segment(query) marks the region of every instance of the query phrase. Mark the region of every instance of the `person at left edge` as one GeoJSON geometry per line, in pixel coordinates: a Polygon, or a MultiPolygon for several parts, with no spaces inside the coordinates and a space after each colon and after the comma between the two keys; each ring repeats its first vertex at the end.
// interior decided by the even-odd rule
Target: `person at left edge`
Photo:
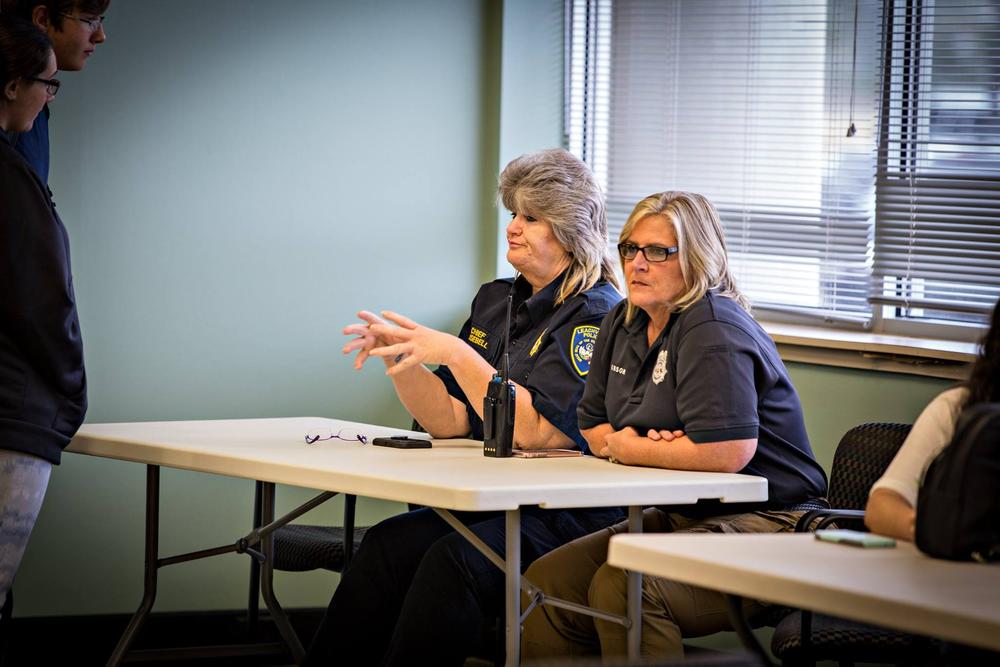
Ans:
{"type": "MultiPolygon", "coordinates": [[[[396,313],[383,313],[395,326],[369,312],[359,313],[364,322],[345,327],[345,334],[358,336],[343,349],[346,354],[357,350],[357,369],[372,355],[382,358],[399,397],[416,420],[434,437],[483,437],[482,408],[487,386],[500,363],[507,295],[513,293],[509,373],[516,386],[515,446],[522,448],[586,447],[575,418],[600,320],[620,299],[607,246],[606,210],[603,196],[587,166],[565,150],[557,149],[521,156],[506,166],[499,179],[499,197],[512,216],[506,230],[508,260],[520,276],[484,284],[473,301],[471,315],[457,337],[422,326],[396,313]],[[423,364],[440,364],[434,372],[423,364]]],[[[306,660],[306,664],[411,665],[417,656],[426,665],[459,665],[479,647],[484,619],[504,615],[503,573],[430,509],[419,509],[386,520],[368,530],[358,553],[342,576],[306,660]]],[[[620,508],[549,510],[526,508],[522,511],[522,561],[525,565],[557,546],[615,522],[622,516],[620,508]]],[[[456,513],[459,519],[494,550],[503,554],[505,518],[501,513],[456,513]]]]}
{"type": "MultiPolygon", "coordinates": [[[[48,36],[52,43],[59,71],[81,71],[98,45],[106,40],[102,16],[110,4],[110,0],[0,0],[1,11],[33,23],[48,36]]],[[[32,167],[43,183],[48,183],[50,159],[49,140],[49,108],[46,103],[30,130],[12,136],[12,143],[32,167]]]]}
{"type": "Polygon", "coordinates": [[[87,406],[83,350],[70,266],[69,239],[46,186],[21,155],[11,147],[10,133],[27,131],[42,108],[58,91],[55,58],[49,38],[30,23],[0,12],[0,605],[4,604],[45,495],[52,466],[60,462],[61,453],[82,423],[87,406]]]}

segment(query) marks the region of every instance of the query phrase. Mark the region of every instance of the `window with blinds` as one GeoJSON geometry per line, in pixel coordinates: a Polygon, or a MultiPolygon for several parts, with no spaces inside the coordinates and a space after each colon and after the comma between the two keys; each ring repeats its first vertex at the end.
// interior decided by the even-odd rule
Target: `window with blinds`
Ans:
{"type": "Polygon", "coordinates": [[[633,205],[645,195],[664,190],[694,190],[715,202],[726,229],[732,268],[759,316],[881,329],[888,321],[928,320],[951,322],[981,318],[1000,292],[996,188],[1000,142],[1000,76],[1000,27],[994,14],[999,0],[989,3],[966,0],[755,0],[567,0],[567,146],[592,165],[607,189],[612,244],[633,205]]]}
{"type": "Polygon", "coordinates": [[[967,0],[886,1],[885,34],[884,111],[881,118],[877,194],[873,301],[891,330],[895,321],[930,322],[982,322],[1000,296],[1000,2],[967,0]]]}

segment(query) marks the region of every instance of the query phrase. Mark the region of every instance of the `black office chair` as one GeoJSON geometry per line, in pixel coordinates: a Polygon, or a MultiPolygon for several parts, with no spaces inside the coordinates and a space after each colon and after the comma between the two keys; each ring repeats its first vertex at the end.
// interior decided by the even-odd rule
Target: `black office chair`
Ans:
{"type": "MultiPolygon", "coordinates": [[[[344,518],[342,527],[295,524],[286,524],[275,529],[270,533],[273,538],[273,551],[272,570],[300,572],[323,569],[342,573],[357,552],[367,527],[355,527],[356,496],[344,493],[344,518]]],[[[248,606],[248,632],[251,637],[257,636],[260,613],[260,595],[274,594],[269,579],[262,581],[262,563],[253,558],[251,564],[248,606]]],[[[287,618],[280,612],[276,622],[294,636],[289,647],[295,660],[296,651],[301,649],[287,618]]],[[[262,483],[258,481],[255,496],[254,527],[262,526],[261,513],[262,483]]]]}
{"type": "MultiPolygon", "coordinates": [[[[813,664],[818,660],[834,660],[845,666],[854,662],[922,663],[937,655],[937,645],[927,638],[807,611],[794,611],[779,622],[772,637],[771,650],[774,655],[788,665],[813,664]]],[[[810,511],[803,516],[796,527],[796,533],[823,528],[835,522],[837,526],[864,530],[863,517],[870,488],[886,469],[910,431],[910,425],[885,423],[868,423],[851,429],[842,438],[836,450],[830,478],[829,499],[832,509],[810,511]]]]}
{"type": "MultiPolygon", "coordinates": [[[[345,494],[343,527],[296,524],[288,524],[279,528],[273,532],[274,544],[274,555],[273,568],[280,571],[309,571],[317,569],[324,569],[337,572],[343,572],[358,549],[368,527],[355,527],[356,496],[345,494]]],[[[412,420],[411,431],[426,432],[417,421],[412,420]]],[[[409,509],[416,509],[412,504],[409,509]]]]}
{"type": "Polygon", "coordinates": [[[275,570],[300,572],[321,569],[342,573],[358,549],[368,527],[354,527],[355,515],[356,495],[344,495],[345,502],[343,527],[297,524],[289,524],[281,527],[274,531],[274,557],[273,566],[275,570]]]}

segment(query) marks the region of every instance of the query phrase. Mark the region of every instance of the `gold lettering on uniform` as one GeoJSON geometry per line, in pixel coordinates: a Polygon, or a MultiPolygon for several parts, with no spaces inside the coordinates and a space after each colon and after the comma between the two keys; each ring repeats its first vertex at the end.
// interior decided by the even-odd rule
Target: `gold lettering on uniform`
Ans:
{"type": "Polygon", "coordinates": [[[477,327],[472,326],[468,337],[468,342],[484,349],[488,349],[487,333],[477,327]]]}
{"type": "Polygon", "coordinates": [[[536,340],[533,345],[529,352],[529,357],[533,357],[536,353],[541,343],[544,336],[547,331],[546,327],[541,333],[536,340]]]}

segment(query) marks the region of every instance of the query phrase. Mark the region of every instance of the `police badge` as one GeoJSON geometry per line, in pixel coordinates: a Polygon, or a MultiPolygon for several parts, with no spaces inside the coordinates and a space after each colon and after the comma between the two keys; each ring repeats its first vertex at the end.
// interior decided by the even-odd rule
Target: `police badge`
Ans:
{"type": "Polygon", "coordinates": [[[580,376],[585,376],[589,373],[590,364],[594,349],[595,342],[599,331],[599,327],[592,325],[577,326],[573,332],[570,343],[570,357],[574,367],[580,376]]]}
{"type": "Polygon", "coordinates": [[[652,374],[653,383],[658,385],[663,381],[667,374],[667,368],[668,352],[665,348],[659,352],[652,374]]]}

